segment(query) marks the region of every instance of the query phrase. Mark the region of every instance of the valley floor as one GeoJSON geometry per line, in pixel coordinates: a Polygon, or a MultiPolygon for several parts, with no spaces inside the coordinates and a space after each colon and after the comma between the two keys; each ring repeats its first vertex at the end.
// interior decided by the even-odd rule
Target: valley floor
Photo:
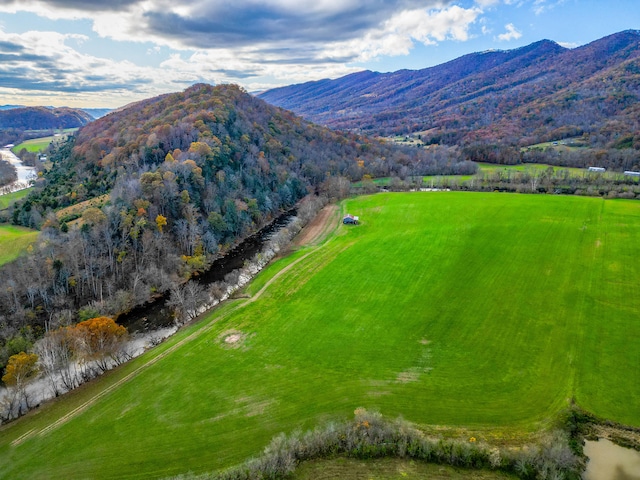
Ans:
{"type": "Polygon", "coordinates": [[[536,438],[537,432],[551,428],[571,400],[600,416],[639,427],[640,415],[627,401],[640,397],[639,354],[640,323],[634,321],[640,309],[640,300],[635,293],[639,274],[640,202],[577,197],[440,192],[379,194],[344,201],[342,211],[360,215],[360,226],[339,225],[323,244],[303,247],[264,270],[246,290],[247,297],[230,301],[145,355],[0,430],[0,478],[158,478],[190,471],[204,472],[235,465],[261,452],[275,434],[303,430],[350,417],[359,406],[391,418],[401,416],[428,432],[470,435],[494,443],[520,444],[536,438]]]}

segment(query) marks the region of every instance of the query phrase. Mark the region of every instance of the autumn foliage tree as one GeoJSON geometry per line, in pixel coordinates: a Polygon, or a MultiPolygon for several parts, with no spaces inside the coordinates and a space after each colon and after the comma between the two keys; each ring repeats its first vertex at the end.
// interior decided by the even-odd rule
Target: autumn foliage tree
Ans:
{"type": "Polygon", "coordinates": [[[3,376],[2,380],[9,388],[12,394],[7,397],[5,401],[10,402],[6,410],[11,414],[16,408],[18,416],[30,408],[29,403],[29,398],[26,391],[26,385],[39,373],[38,362],[38,355],[30,353],[21,352],[10,357],[3,376]],[[23,411],[23,403],[26,408],[23,411]]]}
{"type": "Polygon", "coordinates": [[[120,364],[130,358],[126,350],[127,331],[125,327],[119,325],[112,319],[108,317],[97,317],[78,323],[75,327],[71,327],[71,333],[75,341],[75,352],[77,357],[85,362],[90,361],[94,361],[97,367],[103,372],[109,369],[111,361],[120,364]]]}

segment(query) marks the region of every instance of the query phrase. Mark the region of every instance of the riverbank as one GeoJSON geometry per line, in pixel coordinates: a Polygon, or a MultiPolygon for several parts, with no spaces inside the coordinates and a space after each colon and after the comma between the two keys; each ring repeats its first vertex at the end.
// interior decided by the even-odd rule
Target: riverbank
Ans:
{"type": "Polygon", "coordinates": [[[6,194],[25,189],[30,187],[32,183],[37,177],[36,168],[24,165],[20,159],[10,150],[3,147],[0,151],[0,159],[9,163],[16,169],[17,176],[17,180],[7,185],[0,188],[0,195],[6,194]]]}
{"type": "MultiPolygon", "coordinates": [[[[122,357],[130,359],[136,358],[175,334],[183,326],[192,323],[232,296],[251,281],[279,252],[291,242],[309,219],[308,215],[296,216],[291,211],[249,238],[229,253],[232,258],[220,258],[221,262],[215,262],[209,271],[198,277],[200,284],[193,280],[182,286],[185,300],[184,305],[176,305],[172,300],[171,295],[155,305],[149,305],[145,308],[138,309],[135,316],[128,317],[128,326],[138,328],[122,351],[122,357]],[[193,298],[186,298],[191,291],[193,298]],[[156,316],[164,318],[153,318],[152,313],[156,316]]],[[[80,368],[75,368],[75,361],[71,361],[71,368],[66,369],[67,374],[71,371],[75,377],[70,381],[64,381],[62,374],[53,377],[36,379],[26,387],[26,393],[23,400],[12,399],[13,389],[0,388],[0,417],[6,423],[19,417],[24,413],[56,397],[71,391],[104,373],[104,369],[95,367],[92,362],[82,364],[80,368]]],[[[114,360],[110,364],[108,368],[113,369],[122,363],[114,360]]],[[[317,205],[313,214],[323,205],[317,205]]]]}

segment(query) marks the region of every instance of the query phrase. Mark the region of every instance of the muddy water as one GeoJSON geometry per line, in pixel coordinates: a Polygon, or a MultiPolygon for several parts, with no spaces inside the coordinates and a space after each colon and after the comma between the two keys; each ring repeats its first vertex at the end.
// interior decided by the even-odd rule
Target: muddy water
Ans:
{"type": "Polygon", "coordinates": [[[640,452],[634,450],[621,447],[604,438],[597,441],[585,441],[584,453],[589,459],[586,470],[583,476],[583,480],[640,480],[640,452]]]}

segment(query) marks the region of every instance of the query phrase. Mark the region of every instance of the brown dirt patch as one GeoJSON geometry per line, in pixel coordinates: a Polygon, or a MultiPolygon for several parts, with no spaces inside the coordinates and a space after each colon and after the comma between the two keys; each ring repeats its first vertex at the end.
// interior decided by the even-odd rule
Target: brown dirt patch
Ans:
{"type": "Polygon", "coordinates": [[[418,381],[420,376],[420,372],[413,370],[408,370],[410,371],[400,372],[397,376],[396,383],[403,383],[401,384],[412,383],[418,381]]]}
{"type": "Polygon", "coordinates": [[[299,247],[315,243],[317,243],[326,237],[326,235],[337,227],[339,223],[338,209],[338,205],[328,205],[323,208],[309,224],[304,227],[294,240],[292,244],[296,247],[299,247]]]}
{"type": "Polygon", "coordinates": [[[218,341],[223,347],[230,348],[239,348],[244,345],[245,341],[247,337],[247,334],[238,330],[232,329],[224,332],[218,336],[218,341]]]}

